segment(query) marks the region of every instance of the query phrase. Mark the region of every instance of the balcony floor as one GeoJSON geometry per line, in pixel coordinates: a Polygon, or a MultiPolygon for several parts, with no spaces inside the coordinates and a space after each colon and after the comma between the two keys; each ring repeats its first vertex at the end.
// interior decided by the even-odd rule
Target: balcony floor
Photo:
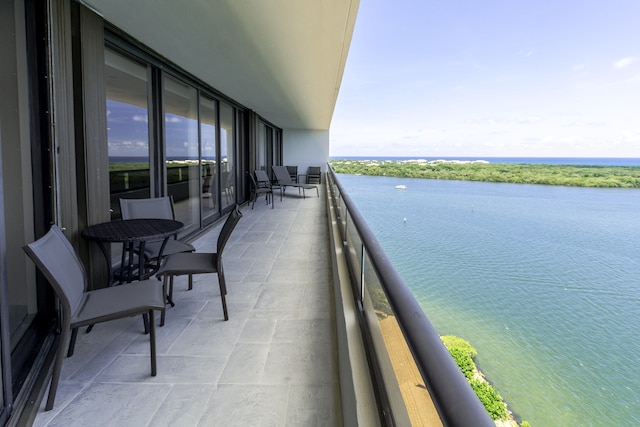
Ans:
{"type": "MultiPolygon", "coordinates": [[[[166,326],[157,329],[158,376],[149,376],[149,335],[143,335],[140,317],[99,324],[88,334],[80,331],[74,355],[64,361],[56,402],[53,411],[44,412],[44,398],[35,421],[35,426],[239,426],[329,426],[342,424],[335,345],[334,315],[324,197],[298,198],[294,188],[282,202],[276,197],[274,210],[259,199],[253,211],[248,205],[241,209],[244,215],[230,239],[223,256],[228,288],[229,321],[223,321],[216,275],[194,276],[194,289],[188,292],[186,277],[176,278],[174,293],[175,308],[167,307],[166,326]]],[[[193,242],[199,252],[215,251],[219,225],[193,242]]]]}

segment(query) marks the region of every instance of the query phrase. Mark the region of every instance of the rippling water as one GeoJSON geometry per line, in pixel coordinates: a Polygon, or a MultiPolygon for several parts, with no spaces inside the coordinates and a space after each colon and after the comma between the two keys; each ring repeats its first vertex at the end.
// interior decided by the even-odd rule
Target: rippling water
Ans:
{"type": "Polygon", "coordinates": [[[479,351],[477,362],[517,416],[535,426],[640,426],[640,194],[640,190],[599,189],[340,175],[340,180],[359,208],[396,267],[440,334],[454,334],[467,340],[479,351]],[[407,185],[406,191],[393,189],[398,184],[407,185]]]}

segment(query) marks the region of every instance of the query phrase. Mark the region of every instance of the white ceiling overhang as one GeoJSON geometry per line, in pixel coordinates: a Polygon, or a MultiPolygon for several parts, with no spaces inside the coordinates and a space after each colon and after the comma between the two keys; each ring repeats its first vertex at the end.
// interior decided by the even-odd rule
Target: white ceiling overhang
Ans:
{"type": "Polygon", "coordinates": [[[198,78],[282,128],[325,130],[329,128],[343,73],[360,0],[84,0],[84,3],[99,13],[109,22],[198,78]]]}

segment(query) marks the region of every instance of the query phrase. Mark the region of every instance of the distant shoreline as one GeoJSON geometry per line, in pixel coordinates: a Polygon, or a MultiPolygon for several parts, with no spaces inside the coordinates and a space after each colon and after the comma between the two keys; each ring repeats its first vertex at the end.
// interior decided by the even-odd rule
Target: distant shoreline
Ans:
{"type": "Polygon", "coordinates": [[[330,164],[336,173],[360,175],[449,180],[478,181],[483,182],[526,184],[549,185],[598,188],[640,188],[640,166],[618,166],[523,163],[491,163],[486,160],[436,159],[432,160],[416,159],[396,161],[388,160],[344,160],[332,160],[330,164]]]}
{"type": "Polygon", "coordinates": [[[402,161],[421,160],[428,161],[441,160],[452,161],[456,160],[463,161],[486,161],[490,163],[523,164],[543,164],[566,165],[603,166],[640,166],[640,158],[628,157],[496,157],[468,156],[454,157],[446,156],[442,157],[436,156],[331,156],[329,161],[344,160],[348,160],[363,161],[367,160],[378,161],[402,161]]]}

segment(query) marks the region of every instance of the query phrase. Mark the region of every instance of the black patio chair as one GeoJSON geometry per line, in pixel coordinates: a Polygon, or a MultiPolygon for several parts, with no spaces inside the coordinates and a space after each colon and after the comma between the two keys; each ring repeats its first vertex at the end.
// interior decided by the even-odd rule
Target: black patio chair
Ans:
{"type": "MultiPolygon", "coordinates": [[[[122,219],[150,219],[154,218],[165,219],[175,219],[173,196],[167,196],[165,197],[134,199],[119,199],[121,211],[122,219]]],[[[174,235],[172,239],[168,239],[165,247],[162,253],[163,257],[176,253],[196,251],[194,245],[177,240],[177,235],[174,235]]],[[[144,255],[150,262],[156,263],[156,267],[160,265],[161,260],[157,259],[164,240],[146,242],[145,246],[144,255]]]]}
{"type": "MultiPolygon", "coordinates": [[[[168,256],[158,272],[155,274],[158,278],[163,277],[163,287],[166,293],[168,291],[169,300],[172,301],[173,285],[173,280],[175,276],[186,275],[190,275],[189,286],[190,291],[193,285],[192,280],[192,274],[200,274],[217,273],[221,297],[224,316],[224,320],[228,320],[228,315],[226,303],[226,285],[222,260],[223,251],[228,240],[232,232],[242,216],[237,203],[227,218],[219,234],[217,241],[217,249],[216,253],[201,253],[197,252],[189,253],[179,253],[168,256]],[[169,279],[168,288],[167,287],[167,279],[169,279]]],[[[162,315],[161,325],[164,324],[164,311],[162,315]]]]}
{"type": "Polygon", "coordinates": [[[317,166],[309,166],[307,172],[307,181],[305,181],[309,184],[321,184],[321,168],[317,166]]]}
{"type": "Polygon", "coordinates": [[[271,203],[273,209],[273,191],[270,183],[258,182],[252,173],[246,172],[250,179],[251,187],[250,202],[252,202],[251,209],[253,209],[258,195],[265,194],[267,204],[271,203]]]}
{"type": "Polygon", "coordinates": [[[154,310],[164,310],[163,285],[155,280],[147,280],[89,291],[87,278],[85,270],[75,251],[58,226],[54,225],[45,235],[36,241],[26,245],[23,249],[50,283],[59,299],[61,308],[61,332],[55,359],[50,388],[45,410],[49,411],[53,408],[63,360],[65,353],[66,342],[71,330],[71,335],[66,357],[72,357],[79,327],[137,315],[148,315],[144,326],[148,321],[150,341],[151,375],[157,376],[154,310]]]}
{"type": "Polygon", "coordinates": [[[277,166],[273,165],[272,169],[278,183],[282,188],[283,195],[286,190],[286,187],[291,187],[298,188],[299,191],[302,190],[303,198],[306,198],[305,190],[311,189],[315,189],[319,198],[318,187],[315,185],[299,183],[294,183],[291,179],[289,175],[285,166],[277,166]]]}
{"type": "Polygon", "coordinates": [[[274,189],[278,189],[280,194],[280,201],[282,201],[283,193],[283,187],[276,182],[272,182],[269,177],[265,170],[256,169],[254,172],[255,174],[256,180],[259,186],[266,186],[270,187],[273,191],[274,189]]]}
{"type": "Polygon", "coordinates": [[[290,177],[293,182],[298,183],[298,166],[286,166],[287,172],[288,172],[290,177]]]}

